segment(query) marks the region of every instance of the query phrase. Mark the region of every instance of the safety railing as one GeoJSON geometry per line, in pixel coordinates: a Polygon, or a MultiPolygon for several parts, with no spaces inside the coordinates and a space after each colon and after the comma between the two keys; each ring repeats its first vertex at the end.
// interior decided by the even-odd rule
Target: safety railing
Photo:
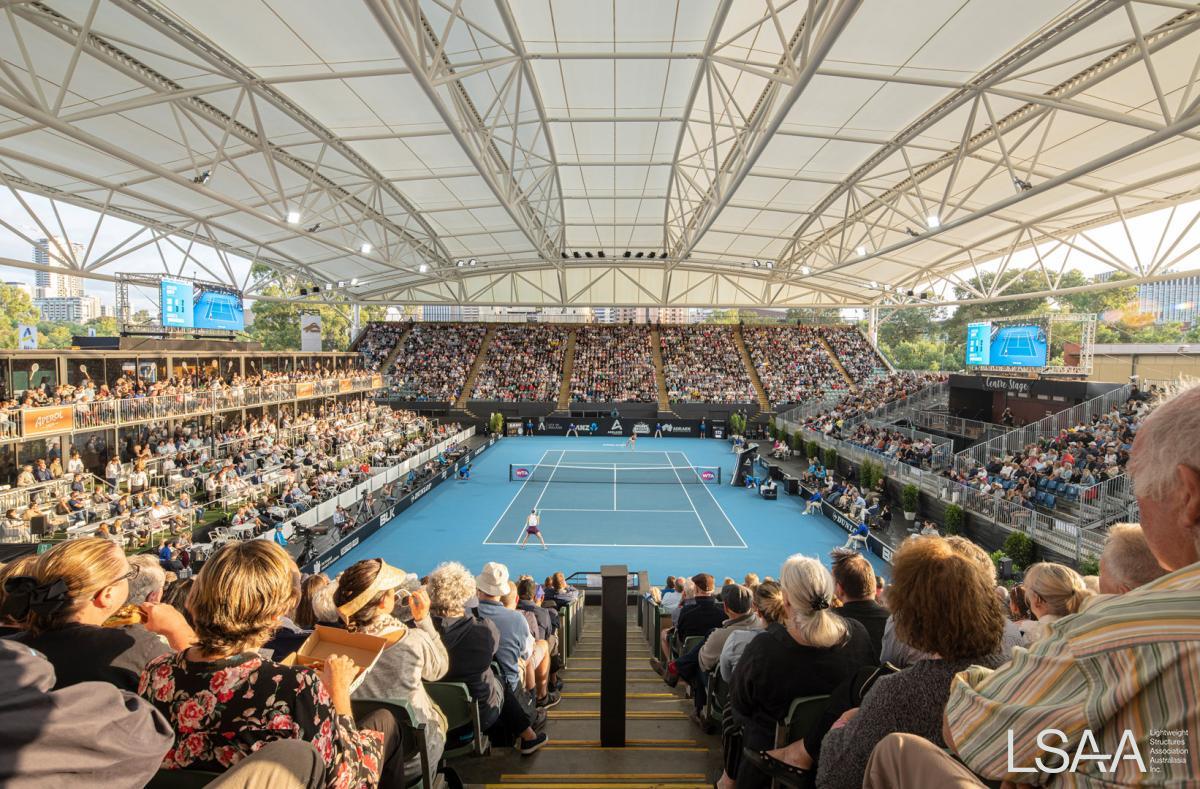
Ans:
{"type": "Polygon", "coordinates": [[[909,415],[908,420],[915,426],[969,438],[976,441],[990,441],[1007,433],[1011,429],[1003,425],[953,416],[944,412],[920,410],[909,415]]]}
{"type": "Polygon", "coordinates": [[[288,401],[302,400],[381,389],[385,385],[381,375],[304,382],[267,384],[259,387],[232,387],[227,389],[203,390],[151,397],[129,398],[3,410],[0,414],[0,442],[57,435],[71,432],[207,414],[288,401]]]}

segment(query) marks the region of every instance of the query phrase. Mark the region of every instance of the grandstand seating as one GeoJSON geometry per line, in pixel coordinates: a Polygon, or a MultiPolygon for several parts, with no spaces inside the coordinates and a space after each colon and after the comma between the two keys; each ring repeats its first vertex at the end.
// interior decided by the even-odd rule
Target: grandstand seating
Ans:
{"type": "Polygon", "coordinates": [[[771,403],[780,409],[791,404],[801,403],[826,393],[847,390],[846,383],[820,340],[821,335],[828,327],[789,325],[774,326],[744,326],[742,332],[745,343],[771,403]]]}
{"type": "Polygon", "coordinates": [[[562,374],[568,331],[564,326],[552,324],[504,325],[497,329],[487,351],[487,357],[478,373],[471,398],[481,400],[520,401],[557,401],[562,374]]]}
{"type": "Polygon", "coordinates": [[[575,349],[570,386],[570,398],[572,402],[653,402],[656,398],[656,386],[649,327],[641,325],[585,326],[577,329],[575,349]]]}
{"type": "Polygon", "coordinates": [[[755,400],[753,388],[748,379],[744,363],[727,328],[719,325],[660,326],[661,347],[665,380],[670,400],[689,402],[750,402],[755,400]]]}
{"type": "Polygon", "coordinates": [[[480,324],[435,324],[414,324],[395,359],[392,369],[394,391],[403,398],[418,401],[457,401],[469,371],[479,351],[487,328],[480,324]]]}

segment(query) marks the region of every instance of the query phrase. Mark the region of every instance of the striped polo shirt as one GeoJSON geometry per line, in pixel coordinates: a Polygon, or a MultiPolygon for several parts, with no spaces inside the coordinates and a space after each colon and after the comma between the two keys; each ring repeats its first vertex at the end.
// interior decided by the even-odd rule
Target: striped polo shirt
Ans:
{"type": "Polygon", "coordinates": [[[1012,661],[993,671],[976,666],[954,677],[945,718],[960,758],[974,771],[987,779],[1083,787],[1141,784],[1184,784],[1200,778],[1200,562],[1171,573],[1127,594],[1098,598],[1084,611],[1049,624],[1046,635],[1029,649],[1015,648],[1012,661]],[[1018,772],[1010,768],[1035,768],[1038,756],[1050,771],[1062,766],[1063,759],[1044,745],[1066,750],[1073,762],[1080,749],[1085,755],[1108,754],[1103,761],[1080,759],[1075,772],[1018,772]],[[1133,756],[1135,746],[1146,771],[1132,758],[1114,762],[1113,755],[1133,756]]]}

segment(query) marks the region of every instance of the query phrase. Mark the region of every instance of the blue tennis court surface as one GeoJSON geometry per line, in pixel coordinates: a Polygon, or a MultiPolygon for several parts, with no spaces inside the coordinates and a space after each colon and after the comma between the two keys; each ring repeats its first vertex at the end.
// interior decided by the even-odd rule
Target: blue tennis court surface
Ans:
{"type": "MultiPolygon", "coordinates": [[[[423,575],[444,561],[458,561],[477,573],[487,561],[503,562],[515,573],[528,573],[539,579],[553,572],[595,571],[605,564],[626,564],[630,569],[647,570],[656,586],[669,574],[708,572],[720,579],[727,575],[740,579],[747,571],[777,577],[784,558],[798,552],[828,561],[829,550],[846,542],[847,533],[822,515],[802,515],[804,503],[799,497],[781,495],[777,501],[766,501],[751,491],[728,484],[734,461],[728,442],[687,438],[640,438],[637,451],[625,450],[619,437],[506,437],[475,460],[470,481],[448,480],[324,570],[333,576],[358,560],[380,557],[398,567],[423,575]],[[543,481],[535,474],[529,484],[509,480],[510,464],[555,464],[564,465],[619,466],[615,508],[612,483],[543,481]],[[720,467],[722,484],[624,483],[627,467],[652,468],[659,477],[672,466],[720,467]],[[550,547],[544,551],[535,539],[523,549],[516,544],[527,516],[539,495],[543,535],[550,547]]],[[[886,565],[870,555],[873,565],[887,577],[886,565]]]]}
{"type": "Polygon", "coordinates": [[[597,450],[549,450],[520,469],[536,468],[540,472],[522,482],[510,483],[518,488],[485,540],[486,544],[507,544],[519,542],[531,509],[540,511],[542,536],[549,545],[610,546],[618,547],[745,548],[744,542],[710,490],[713,484],[699,479],[685,453],[674,451],[597,450]]]}
{"type": "Polygon", "coordinates": [[[997,328],[991,344],[990,364],[1000,366],[1042,366],[1046,363],[1047,349],[1046,337],[1038,326],[1018,325],[997,328]]]}

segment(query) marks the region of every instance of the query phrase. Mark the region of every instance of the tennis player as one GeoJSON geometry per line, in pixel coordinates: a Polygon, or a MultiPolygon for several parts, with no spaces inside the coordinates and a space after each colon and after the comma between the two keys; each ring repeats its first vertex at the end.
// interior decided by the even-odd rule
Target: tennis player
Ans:
{"type": "Polygon", "coordinates": [[[520,543],[519,547],[523,549],[531,536],[536,536],[544,550],[549,550],[540,532],[540,516],[534,508],[527,518],[525,530],[520,543]]]}
{"type": "Polygon", "coordinates": [[[631,433],[630,437],[626,440],[626,447],[632,450],[636,450],[636,445],[637,437],[636,433],[631,433]]]}

